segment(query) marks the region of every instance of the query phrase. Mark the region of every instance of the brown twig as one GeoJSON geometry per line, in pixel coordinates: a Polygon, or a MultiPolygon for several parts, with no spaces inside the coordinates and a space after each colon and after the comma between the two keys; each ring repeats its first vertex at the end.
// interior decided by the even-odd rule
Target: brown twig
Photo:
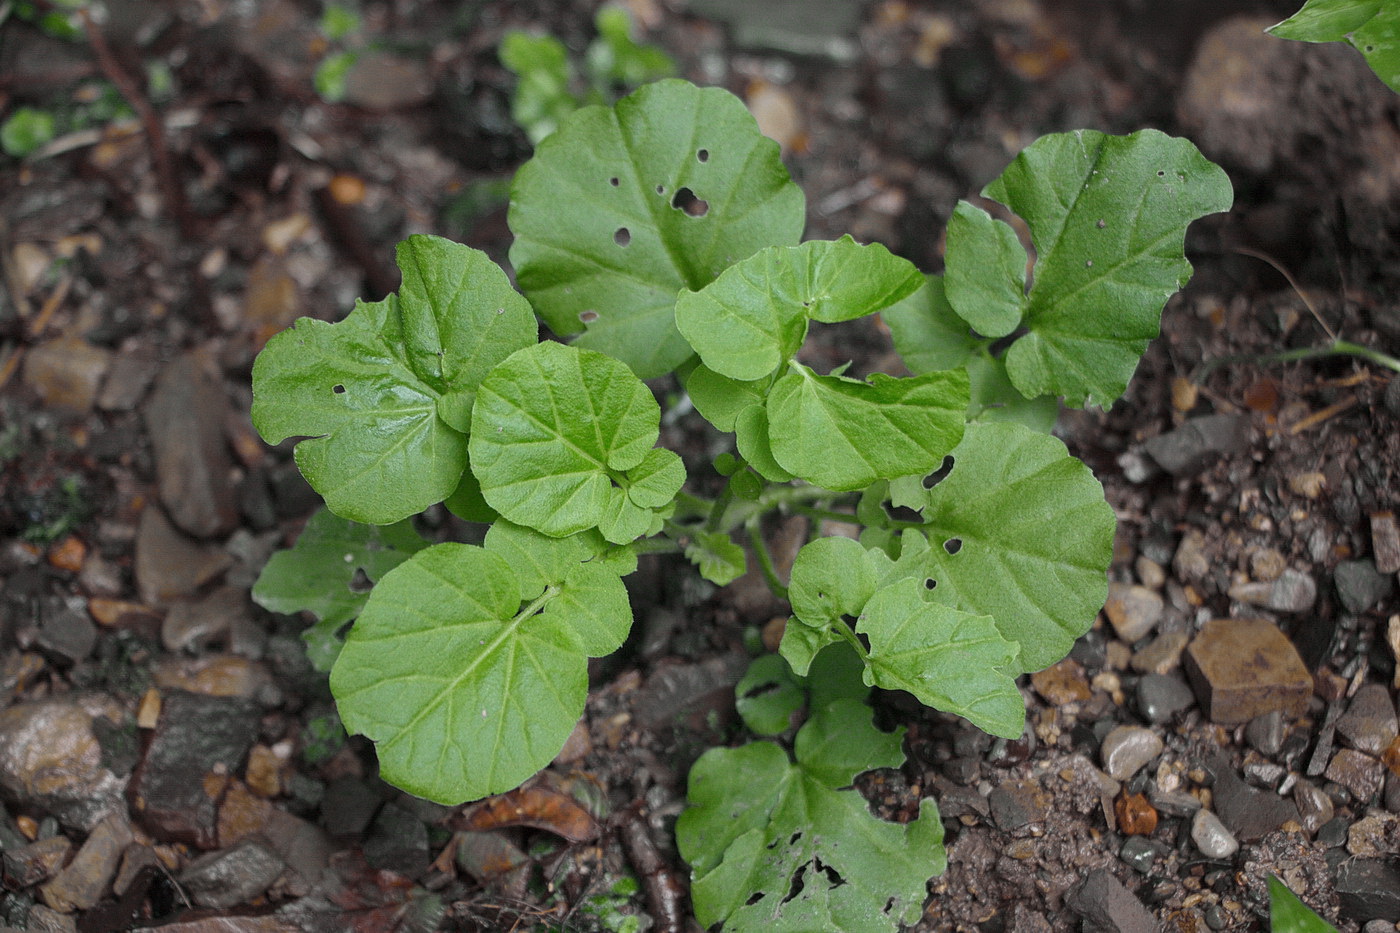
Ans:
{"type": "Polygon", "coordinates": [[[1246,247],[1235,247],[1233,252],[1258,259],[1268,264],[1283,276],[1330,339],[1335,342],[1339,339],[1337,335],[1322,317],[1305,292],[1290,273],[1278,262],[1266,254],[1246,247]]]}
{"type": "Polygon", "coordinates": [[[182,236],[189,237],[195,234],[195,222],[166,140],[163,126],[150,102],[135,81],[126,71],[118,60],[106,38],[87,10],[83,9],[79,13],[85,32],[102,72],[116,87],[137,114],[146,135],[158,181],[168,209],[175,219],[182,236]]]}
{"type": "Polygon", "coordinates": [[[629,860],[641,878],[657,933],[685,933],[687,891],[684,882],[663,858],[652,839],[638,806],[634,806],[625,816],[618,828],[619,837],[629,860]]]}
{"type": "Polygon", "coordinates": [[[1358,397],[1352,396],[1313,413],[1291,425],[1288,430],[1289,435],[1296,435],[1317,425],[1355,406],[1358,402],[1358,397]]]}

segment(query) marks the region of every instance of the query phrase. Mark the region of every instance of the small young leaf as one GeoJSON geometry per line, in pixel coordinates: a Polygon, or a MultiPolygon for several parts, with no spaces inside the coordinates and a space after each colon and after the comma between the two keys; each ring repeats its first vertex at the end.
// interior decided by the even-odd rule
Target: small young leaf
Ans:
{"type": "Polygon", "coordinates": [[[362,573],[371,584],[429,544],[416,533],[408,521],[386,526],[361,525],[341,518],[322,508],[309,519],[293,548],[273,553],[252,588],[252,599],[266,610],[288,614],[309,610],[319,621],[303,633],[309,659],[318,670],[329,671],[342,646],[339,630],[358,615],[369,596],[369,588],[356,587],[356,577],[362,573]]]}
{"type": "MultiPolygon", "coordinates": [[[[1150,129],[1119,138],[1088,130],[1042,137],[1021,153],[982,193],[1008,206],[1028,223],[1038,258],[1024,322],[1030,331],[1008,349],[1007,367],[1014,384],[1024,396],[1063,395],[1069,405],[1107,405],[1121,395],[1149,341],[1158,334],[1160,312],[1167,298],[1184,285],[1192,270],[1183,248],[1186,227],[1196,218],[1229,209],[1233,194],[1225,172],[1204,158],[1191,143],[1150,129]]],[[[977,310],[960,307],[952,290],[948,298],[965,318],[977,310]]]]}
{"type": "Polygon", "coordinates": [[[901,923],[913,923],[921,913],[927,880],[946,868],[941,825],[933,800],[923,799],[918,819],[902,826],[873,817],[863,797],[846,787],[860,771],[901,764],[901,731],[885,734],[873,728],[870,708],[847,698],[817,711],[797,734],[794,765],[780,747],[770,741],[706,752],[692,769],[689,780],[691,807],[680,816],[676,829],[680,851],[694,870],[693,896],[697,919],[706,926],[722,921],[729,932],[839,930],[849,933],[893,933],[901,923]]]}
{"type": "Polygon", "coordinates": [[[862,545],[847,537],[831,536],[816,539],[801,548],[793,562],[790,578],[789,596],[795,615],[806,626],[821,628],[845,623],[845,618],[856,619],[880,585],[880,572],[862,545]]]}
{"type": "Polygon", "coordinates": [[[508,221],[516,238],[509,253],[522,289],[553,330],[564,336],[584,331],[577,343],[624,360],[641,379],[668,373],[693,353],[675,326],[674,309],[681,288],[701,289],[729,266],[768,246],[797,244],[805,222],[804,197],[779,160],[779,145],[762,136],[742,101],[725,91],[670,79],[643,87],[611,108],[589,107],[572,114],[515,175],[508,221]]]}
{"type": "Polygon", "coordinates": [[[1025,726],[1024,702],[1015,685],[1017,646],[1003,638],[990,617],[967,613],[928,601],[924,584],[918,579],[903,579],[882,588],[866,604],[856,629],[869,638],[869,680],[878,687],[908,691],[926,705],[962,716],[986,732],[1012,739],[1020,738],[1025,726]]]}
{"type": "Polygon", "coordinates": [[[779,655],[767,654],[756,658],[735,687],[735,705],[737,711],[750,730],[761,735],[780,735],[792,725],[792,718],[802,707],[807,696],[786,662],[779,655]]]}
{"type": "Polygon", "coordinates": [[[996,338],[1009,334],[1020,324],[1027,300],[1025,291],[1027,255],[1013,228],[963,200],[956,207],[947,227],[946,274],[944,278],[949,302],[980,335],[996,338]]]}
{"type": "Polygon", "coordinates": [[[922,283],[922,276],[910,262],[890,254],[882,245],[860,246],[849,235],[837,241],[810,241],[795,247],[770,247],[731,267],[699,291],[682,291],[676,303],[676,325],[709,369],[735,380],[752,381],[768,376],[794,356],[806,336],[808,320],[830,323],[854,319],[884,309],[912,294],[922,283]]]}
{"type": "Polygon", "coordinates": [[[779,378],[768,401],[769,434],[774,458],[784,469],[816,485],[840,491],[859,489],[876,480],[932,470],[961,438],[970,390],[965,372],[956,370],[900,379],[875,372],[867,382],[836,376],[819,376],[803,365],[792,363],[792,371],[779,378]]]}
{"type": "Polygon", "coordinates": [[[1091,625],[1106,596],[1115,520],[1098,482],[1084,464],[1070,455],[1060,440],[1013,423],[970,423],[961,443],[952,452],[953,470],[929,490],[917,476],[891,482],[893,504],[921,509],[925,533],[932,546],[922,555],[936,584],[930,596],[934,601],[977,615],[990,615],[1004,638],[1020,645],[1019,671],[1033,672],[1059,660],[1091,625]]]}
{"type": "Polygon", "coordinates": [[[761,406],[766,399],[772,380],[742,381],[723,376],[699,363],[685,379],[686,389],[699,413],[719,430],[733,433],[738,415],[751,406],[761,406]]]}
{"type": "Polygon", "coordinates": [[[702,577],[719,586],[726,586],[743,575],[747,569],[745,551],[726,534],[718,532],[700,532],[692,533],[690,542],[685,548],[685,555],[698,569],[702,577]]]}
{"type": "Polygon", "coordinates": [[[761,405],[752,405],[740,412],[734,424],[736,446],[739,452],[758,474],[768,481],[780,483],[791,481],[795,476],[781,466],[775,458],[771,447],[768,411],[761,405]]]}
{"type": "MultiPolygon", "coordinates": [[[[803,623],[795,616],[788,619],[779,647],[779,653],[798,676],[808,676],[816,659],[828,653],[825,649],[839,647],[843,642],[841,637],[832,627],[814,628],[803,623]]],[[[859,664],[863,670],[864,664],[862,659],[859,664]]]]}
{"type": "Polygon", "coordinates": [[[510,521],[559,537],[599,526],[613,543],[625,543],[646,532],[652,521],[651,509],[669,502],[684,482],[684,471],[676,454],[653,449],[659,434],[659,406],[649,390],[621,362],[596,352],[546,341],[519,351],[494,369],[478,389],[469,453],[485,501],[510,521]]]}
{"type": "MultiPolygon", "coordinates": [[[[433,546],[386,574],[373,591],[331,673],[331,687],[346,729],[364,734],[376,743],[383,778],[414,794],[450,805],[511,789],[553,760],[582,712],[587,692],[587,658],[614,651],[625,639],[631,620],[625,587],[604,561],[575,562],[522,609],[522,580],[506,559],[488,549],[452,543],[433,546]]],[[[543,563],[557,572],[557,555],[543,563]]]]}
{"type": "Polygon", "coordinates": [[[1270,924],[1272,933],[1337,933],[1336,928],[1322,919],[1302,902],[1277,876],[1270,874],[1268,881],[1270,900],[1270,924]]]}
{"type": "Polygon", "coordinates": [[[471,398],[484,374],[497,362],[538,339],[530,305],[511,289],[504,272],[479,251],[434,237],[413,236],[399,246],[399,262],[405,277],[401,294],[373,303],[360,302],[346,319],[334,325],[304,317],[269,342],[254,364],[252,418],[260,434],[271,444],[296,436],[309,437],[296,446],[296,461],[309,482],[338,515],[356,521],[381,525],[404,519],[448,497],[458,488],[465,468],[471,398]]]}
{"type": "Polygon", "coordinates": [[[570,89],[570,71],[566,49],[560,41],[550,36],[536,36],[517,30],[509,30],[502,38],[498,52],[502,64],[516,75],[518,80],[511,102],[511,118],[527,132],[531,142],[537,145],[556,130],[563,119],[579,107],[570,89]]]}

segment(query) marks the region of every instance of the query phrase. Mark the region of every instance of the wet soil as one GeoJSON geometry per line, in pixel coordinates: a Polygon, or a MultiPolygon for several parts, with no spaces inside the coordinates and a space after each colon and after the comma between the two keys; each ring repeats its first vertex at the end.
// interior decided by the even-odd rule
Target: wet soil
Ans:
{"type": "MultiPolygon", "coordinates": [[[[506,28],[547,30],[579,52],[591,37],[593,3],[365,3],[361,31],[341,43],[372,50],[336,105],[316,95],[314,69],[336,46],[319,29],[319,4],[279,0],[255,5],[109,3],[110,17],[87,42],[58,41],[13,16],[0,27],[0,108],[50,107],[65,131],[30,160],[0,160],[0,599],[0,850],[5,858],[0,924],[19,929],[615,930],[630,915],[652,930],[686,929],[686,871],[670,838],[690,765],[707,746],[740,740],[731,694],[751,647],[785,612],[756,578],[718,591],[667,558],[647,558],[629,584],[638,625],[626,649],[594,667],[587,715],[557,763],[517,797],[451,810],[417,801],[378,781],[372,748],[340,733],[324,679],[305,660],[298,620],[257,609],[247,591],[271,551],[291,543],[318,503],[282,449],[263,446],[247,419],[251,362],[265,339],[303,314],[330,320],[397,287],[392,245],[413,231],[448,234],[505,261],[504,188],[530,146],[508,115],[512,79],[493,51],[506,28]],[[117,85],[139,88],[152,118],[106,114],[117,85]]],[[[992,739],[892,693],[877,697],[882,725],[907,728],[908,765],[867,775],[859,784],[882,817],[911,819],[923,795],[937,798],[947,831],[950,871],[932,882],[922,930],[1264,930],[1267,875],[1276,873],[1343,931],[1396,929],[1400,750],[1395,738],[1400,384],[1383,365],[1340,353],[1278,361],[1340,338],[1390,354],[1400,351],[1400,104],[1348,50],[1275,41],[1260,32],[1296,4],[1261,0],[1145,4],[1003,0],[811,4],[816,43],[748,38],[770,11],[761,3],[733,22],[709,17],[721,4],[631,0],[633,16],[693,81],[727,87],[747,100],[808,195],[810,236],[873,239],[938,272],[945,219],[1039,134],[1086,127],[1120,133],[1150,126],[1190,138],[1232,174],[1236,208],[1192,227],[1193,282],[1170,305],[1126,397],[1106,413],[1065,413],[1056,431],[1096,472],[1120,521],[1111,576],[1119,600],[1055,671],[1024,681],[1030,726],[1019,742],[992,739]],[[1230,722],[1181,656],[1211,620],[1264,618],[1285,634],[1306,668],[1305,697],[1287,712],[1230,722]],[[1150,748],[1143,765],[1110,777],[1123,735],[1150,748]]],[[[818,330],[810,354],[867,371],[891,366],[889,334],[874,322],[818,330]]],[[[703,460],[716,439],[686,418],[667,423],[667,441],[703,460]]],[[[472,532],[436,509],[421,524],[438,539],[472,532]]],[[[807,533],[793,520],[771,529],[778,552],[807,533]]]]}

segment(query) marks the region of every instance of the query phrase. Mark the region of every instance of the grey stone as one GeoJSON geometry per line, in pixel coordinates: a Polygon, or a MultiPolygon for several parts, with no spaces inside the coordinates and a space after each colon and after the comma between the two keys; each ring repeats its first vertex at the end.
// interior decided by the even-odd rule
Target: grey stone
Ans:
{"type": "Polygon", "coordinates": [[[1309,780],[1299,778],[1295,784],[1293,790],[1293,799],[1299,811],[1301,824],[1308,833],[1315,834],[1335,816],[1335,807],[1329,796],[1309,780]]]}
{"type": "Polygon", "coordinates": [[[129,411],[134,409],[159,371],[159,362],[147,353],[138,351],[133,353],[121,352],[114,358],[97,400],[98,408],[109,411],[129,411]]]}
{"type": "Polygon", "coordinates": [[[245,839],[227,849],[203,854],[190,863],[179,877],[181,887],[196,905],[207,908],[226,909],[248,902],[264,893],[286,868],[283,860],[267,846],[254,839],[245,839]]]}
{"type": "Polygon", "coordinates": [[[76,917],[61,913],[41,904],[36,904],[30,909],[27,920],[27,930],[31,933],[76,933],[77,929],[76,917]]]}
{"type": "Polygon", "coordinates": [[[1148,789],[1148,799],[1158,811],[1168,816],[1182,817],[1192,815],[1202,808],[1201,800],[1188,792],[1179,790],[1167,791],[1160,790],[1155,782],[1148,789]]]}
{"type": "Polygon", "coordinates": [[[1067,906],[1083,917],[1083,933],[1155,933],[1158,929],[1155,918],[1130,891],[1107,870],[1100,868],[1090,872],[1082,884],[1068,892],[1065,899],[1067,906]]]}
{"type": "Polygon", "coordinates": [[[161,840],[185,842],[207,850],[217,845],[217,799],[206,790],[206,777],[212,773],[232,774],[238,772],[256,737],[260,715],[257,703],[243,698],[209,696],[174,690],[165,695],[160,718],[132,782],[130,793],[135,811],[152,834],[161,840]]]}
{"type": "Polygon", "coordinates": [[[124,850],[134,841],[133,831],[124,813],[114,813],[103,820],[89,835],[71,862],[55,877],[41,889],[40,894],[47,905],[63,913],[92,908],[100,901],[117,870],[124,850]]]}
{"type": "Polygon", "coordinates": [[[1251,719],[1245,733],[1248,743],[1262,754],[1271,756],[1276,754],[1281,750],[1285,736],[1285,727],[1284,718],[1280,710],[1274,710],[1251,719]]]}
{"type": "Polygon", "coordinates": [[[1007,780],[992,790],[988,797],[992,817],[997,826],[1004,831],[1013,832],[1035,823],[1041,823],[1048,818],[1052,802],[1050,797],[1037,782],[1029,780],[1007,780]]]}
{"type": "Polygon", "coordinates": [[[0,787],[14,800],[54,815],[62,824],[88,832],[110,813],[126,809],[121,796],[127,784],[104,765],[101,745],[92,726],[97,715],[119,723],[123,713],[112,701],[93,697],[64,697],[17,705],[0,712],[0,787]]]}
{"type": "Polygon", "coordinates": [[[366,830],[383,802],[379,795],[358,778],[347,776],[332,781],[326,788],[321,804],[321,825],[331,836],[357,836],[366,830]]]}
{"type": "Polygon", "coordinates": [[[43,601],[40,608],[40,620],[35,645],[47,656],[65,666],[70,666],[88,658],[96,645],[99,633],[87,612],[69,605],[57,597],[43,601]]]}
{"type": "Polygon", "coordinates": [[[152,503],[144,507],[139,521],[135,544],[134,573],[138,589],[144,602],[156,606],[162,606],[175,600],[191,596],[204,585],[215,579],[232,565],[233,558],[222,550],[195,541],[177,531],[166,518],[159,507],[152,503]]]}
{"type": "Polygon", "coordinates": [[[1381,789],[1384,781],[1385,768],[1379,761],[1363,753],[1350,749],[1341,749],[1335,753],[1325,772],[1325,776],[1346,788],[1359,803],[1366,803],[1381,789]]]}
{"type": "Polygon", "coordinates": [[[1222,455],[1236,452],[1247,447],[1250,439],[1249,416],[1216,414],[1191,419],[1179,427],[1144,442],[1142,447],[1164,470],[1175,475],[1192,472],[1222,455]]]}
{"type": "Polygon", "coordinates": [[[1160,594],[1144,586],[1111,582],[1104,612],[1121,640],[1131,645],[1148,635],[1157,624],[1163,612],[1164,602],[1160,594]]]}
{"type": "Polygon", "coordinates": [[[1178,677],[1159,674],[1146,674],[1139,680],[1136,690],[1138,708],[1145,719],[1154,724],[1165,722],[1194,704],[1195,698],[1191,688],[1178,677]]]}
{"type": "Polygon", "coordinates": [[[735,43],[741,47],[769,49],[799,55],[820,55],[843,61],[854,58],[858,50],[857,36],[862,5],[858,0],[773,0],[760,4],[738,0],[689,0],[689,12],[700,16],[725,22],[733,30],[735,43]]]}
{"type": "Polygon", "coordinates": [[[1254,581],[1237,584],[1229,589],[1228,596],[1238,601],[1282,612],[1299,613],[1311,609],[1316,600],[1316,583],[1310,575],[1288,567],[1276,579],[1266,582],[1254,581]]]}
{"type": "Polygon", "coordinates": [[[1115,780],[1126,781],[1162,752],[1164,745],[1162,738],[1153,731],[1142,726],[1117,726],[1104,737],[1100,750],[1105,771],[1115,780]]]}
{"type": "Polygon", "coordinates": [[[1373,683],[1362,686],[1352,699],[1346,713],[1337,720],[1336,729],[1346,743],[1356,750],[1378,756],[1396,739],[1398,726],[1395,706],[1391,699],[1389,690],[1383,684],[1373,683]]]}
{"type": "Polygon", "coordinates": [[[1394,859],[1348,859],[1343,860],[1336,868],[1336,889],[1340,899],[1342,916],[1358,923],[1380,918],[1394,923],[1400,920],[1400,862],[1394,859]]]}
{"type": "Polygon", "coordinates": [[[1227,762],[1217,762],[1211,767],[1215,775],[1214,804],[1217,815],[1234,836],[1242,842],[1256,842],[1288,821],[1299,819],[1299,812],[1295,804],[1273,793],[1251,787],[1244,782],[1227,762]]]}
{"type": "Polygon", "coordinates": [[[202,539],[231,531],[237,524],[234,489],[230,481],[232,463],[224,439],[223,428],[228,407],[222,386],[214,380],[200,354],[186,354],[166,366],[142,414],[154,451],[159,497],[174,523],[185,532],[202,539]]]}
{"type": "Polygon", "coordinates": [[[66,836],[53,836],[7,850],[3,854],[4,877],[8,886],[15,888],[28,888],[46,881],[54,876],[60,871],[72,848],[72,843],[66,836]]]}
{"type": "Polygon", "coordinates": [[[1215,814],[1203,808],[1196,812],[1191,824],[1191,838],[1200,852],[1209,859],[1227,859],[1239,849],[1239,843],[1215,814]]]}
{"type": "Polygon", "coordinates": [[[162,643],[167,650],[176,651],[207,648],[213,644],[227,642],[235,629],[251,625],[252,614],[248,591],[238,587],[222,586],[197,602],[180,602],[171,607],[162,624],[161,635],[162,643]]]}
{"type": "Polygon", "coordinates": [[[1168,851],[1164,845],[1144,836],[1136,835],[1127,837],[1119,852],[1119,858],[1139,873],[1145,875],[1149,873],[1157,859],[1165,855],[1168,851]]]}
{"type": "Polygon", "coordinates": [[[1379,573],[1372,560],[1354,560],[1339,562],[1334,571],[1334,581],[1339,599],[1348,612],[1359,613],[1369,610],[1390,594],[1393,588],[1393,576],[1379,573]]]}
{"type": "Polygon", "coordinates": [[[392,870],[408,877],[414,877],[423,871],[429,860],[427,826],[405,808],[390,802],[382,808],[370,828],[369,835],[364,844],[364,851],[367,861],[376,868],[392,870]]]}

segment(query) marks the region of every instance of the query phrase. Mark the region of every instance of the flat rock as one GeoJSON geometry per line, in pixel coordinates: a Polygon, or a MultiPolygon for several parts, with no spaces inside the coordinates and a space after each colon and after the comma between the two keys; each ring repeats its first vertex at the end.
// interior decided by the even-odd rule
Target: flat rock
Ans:
{"type": "Polygon", "coordinates": [[[107,814],[126,809],[121,796],[127,784],[104,766],[102,749],[94,730],[94,717],[101,716],[119,724],[123,713],[110,699],[64,697],[13,706],[0,712],[0,786],[11,799],[54,815],[63,825],[90,832],[107,814]]]}
{"type": "Polygon", "coordinates": [[[45,405],[80,414],[90,411],[111,360],[110,352],[75,337],[62,337],[31,348],[24,357],[23,381],[43,400],[45,405]]]}
{"type": "Polygon", "coordinates": [[[190,649],[198,650],[214,643],[226,643],[232,631],[237,627],[251,623],[252,613],[248,590],[239,587],[221,586],[202,599],[194,602],[183,602],[173,605],[163,621],[161,632],[162,643],[167,650],[178,652],[190,649]]]}
{"type": "Polygon", "coordinates": [[[391,870],[411,878],[421,873],[429,859],[427,827],[419,818],[405,808],[394,803],[388,803],[382,807],[369,829],[368,837],[363,844],[366,860],[376,868],[391,870]]]}
{"type": "Polygon", "coordinates": [[[1174,429],[1145,441],[1142,446],[1146,453],[1166,471],[1175,475],[1192,472],[1223,455],[1239,451],[1248,446],[1250,436],[1249,416],[1216,414],[1194,418],[1174,429]]]}
{"type": "Polygon", "coordinates": [[[1336,729],[1346,743],[1356,750],[1375,756],[1381,755],[1397,737],[1400,725],[1397,721],[1396,709],[1388,690],[1384,685],[1372,683],[1362,686],[1354,696],[1346,712],[1337,720],[1336,729]]]}
{"type": "Polygon", "coordinates": [[[1113,728],[1105,737],[1100,749],[1104,769],[1114,780],[1126,781],[1161,753],[1164,747],[1163,739],[1153,730],[1138,726],[1124,725],[1113,728]]]}
{"type": "Polygon", "coordinates": [[[203,586],[220,576],[233,564],[233,558],[221,549],[200,543],[177,531],[156,504],[149,504],[141,513],[135,543],[134,574],[143,601],[149,605],[162,606],[172,601],[191,596],[203,586]]]}
{"type": "Polygon", "coordinates": [[[282,695],[265,663],[237,655],[217,654],[198,658],[167,657],[160,660],[152,670],[152,682],[161,689],[179,690],[214,697],[233,697],[256,700],[264,705],[273,706],[281,701],[282,695]]]}
{"type": "Polygon", "coordinates": [[[1179,667],[1181,656],[1190,638],[1189,634],[1183,631],[1175,631],[1162,634],[1132,656],[1130,663],[1132,669],[1141,673],[1168,674],[1179,667]]]}
{"type": "Polygon", "coordinates": [[[1400,922],[1400,862],[1395,859],[1376,859],[1347,858],[1337,866],[1335,885],[1340,899],[1342,916],[1361,922],[1376,919],[1400,922]]]}
{"type": "Polygon", "coordinates": [[[1370,560],[1341,561],[1334,570],[1334,582],[1339,600],[1348,611],[1354,613],[1366,612],[1390,595],[1394,587],[1394,575],[1381,573],[1374,562],[1370,560]]]}
{"type": "Polygon", "coordinates": [[[1138,641],[1150,633],[1160,620],[1164,606],[1162,595],[1144,586],[1111,582],[1104,611],[1119,638],[1130,645],[1138,641]]]}
{"type": "Polygon", "coordinates": [[[198,354],[187,354],[166,365],[142,413],[154,451],[159,497],[175,525],[192,536],[206,538],[231,531],[238,522],[234,488],[230,480],[232,462],[222,433],[228,406],[222,386],[211,376],[198,354]]]}
{"type": "Polygon", "coordinates": [[[1082,884],[1066,893],[1065,903],[1083,918],[1082,930],[1086,933],[1156,933],[1158,926],[1154,917],[1133,894],[1106,869],[1099,868],[1090,872],[1082,884]]]}
{"type": "Polygon", "coordinates": [[[237,772],[256,738],[260,713],[256,704],[244,699],[206,696],[174,690],[165,697],[158,722],[129,790],[134,810],[153,835],[162,840],[184,842],[206,849],[217,847],[217,805],[228,784],[223,776],[237,772]]]}
{"type": "Polygon", "coordinates": [[[1184,665],[1207,716],[1216,723],[1231,725],[1247,722],[1255,717],[1277,709],[1290,718],[1302,716],[1312,691],[1312,679],[1293,645],[1277,626],[1267,620],[1236,618],[1210,620],[1186,649],[1184,665]]]}
{"type": "Polygon", "coordinates": [[[689,11],[694,14],[727,23],[733,31],[736,44],[742,47],[769,49],[799,55],[817,55],[846,61],[858,52],[857,34],[860,23],[861,4],[845,0],[774,0],[758,5],[742,0],[690,0],[689,11]]]}
{"type": "Polygon", "coordinates": [[[59,873],[72,850],[72,842],[65,836],[58,835],[12,848],[7,848],[3,854],[4,877],[8,885],[17,888],[26,888],[45,882],[59,873]]]}
{"type": "Polygon", "coordinates": [[[1377,759],[1352,749],[1340,749],[1334,754],[1325,771],[1325,777],[1347,788],[1356,800],[1363,804],[1371,799],[1383,786],[1385,767],[1377,759]]]}
{"type": "Polygon", "coordinates": [[[201,855],[188,865],[179,877],[181,887],[196,905],[208,908],[225,909],[248,903],[265,892],[286,868],[285,863],[270,847],[254,839],[246,839],[229,848],[201,855]]]}
{"type": "Polygon", "coordinates": [[[139,350],[135,352],[118,353],[113,360],[97,400],[97,404],[102,410],[123,412],[133,410],[140,401],[159,371],[159,362],[147,352],[139,350]]]}
{"type": "Polygon", "coordinates": [[[1049,816],[1052,804],[1051,797],[1038,782],[1031,780],[1007,780],[989,792],[988,799],[992,817],[998,828],[1006,832],[1014,832],[1032,824],[1043,823],[1049,816]]]}
{"type": "Polygon", "coordinates": [[[1196,701],[1191,689],[1179,676],[1160,674],[1146,674],[1139,680],[1136,691],[1138,708],[1143,717],[1153,723],[1162,723],[1190,707],[1196,701]]]}
{"type": "Polygon", "coordinates": [[[1292,802],[1273,793],[1252,787],[1245,783],[1227,762],[1216,762],[1211,769],[1215,772],[1214,805],[1216,813],[1232,834],[1242,842],[1256,842],[1291,820],[1299,820],[1298,808],[1292,802]]]}
{"type": "Polygon", "coordinates": [[[47,905],[63,913],[92,908],[100,901],[117,870],[125,848],[135,841],[133,831],[124,813],[113,813],[97,825],[69,864],[55,877],[40,889],[40,895],[47,905]]]}

